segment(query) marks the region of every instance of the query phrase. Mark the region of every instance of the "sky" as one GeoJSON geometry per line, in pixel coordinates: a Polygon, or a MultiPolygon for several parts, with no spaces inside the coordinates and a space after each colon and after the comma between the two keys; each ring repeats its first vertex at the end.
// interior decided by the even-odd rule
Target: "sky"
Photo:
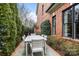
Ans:
{"type": "Polygon", "coordinates": [[[24,4],[26,8],[30,10],[32,12],[30,14],[35,22],[37,21],[36,10],[37,4],[35,3],[26,3],[28,4],[24,4]]]}
{"type": "Polygon", "coordinates": [[[30,11],[30,15],[31,17],[34,21],[35,23],[37,21],[36,10],[37,4],[35,3],[24,3],[24,7],[30,11]]]}
{"type": "Polygon", "coordinates": [[[34,3],[26,3],[24,4],[26,8],[27,8],[32,12],[36,12],[36,5],[38,4],[34,3]]]}

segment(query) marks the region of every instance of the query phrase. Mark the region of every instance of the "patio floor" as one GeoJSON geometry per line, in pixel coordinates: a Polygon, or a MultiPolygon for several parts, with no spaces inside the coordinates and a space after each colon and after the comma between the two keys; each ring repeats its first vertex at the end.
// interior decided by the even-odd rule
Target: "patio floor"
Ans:
{"type": "MultiPolygon", "coordinates": [[[[26,56],[25,47],[24,42],[23,40],[17,48],[16,47],[14,54],[13,52],[11,56],[26,56]]],[[[47,45],[46,46],[46,55],[44,56],[60,56],[57,52],[47,45]]],[[[36,53],[33,55],[37,56],[41,56],[41,53],[36,53]]]]}

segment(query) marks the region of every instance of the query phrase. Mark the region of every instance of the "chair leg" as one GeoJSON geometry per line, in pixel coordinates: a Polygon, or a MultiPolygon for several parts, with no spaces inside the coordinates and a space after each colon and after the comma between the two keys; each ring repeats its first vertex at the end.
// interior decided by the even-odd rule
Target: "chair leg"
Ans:
{"type": "Polygon", "coordinates": [[[33,53],[32,51],[32,55],[33,57],[33,53]]]}
{"type": "Polygon", "coordinates": [[[44,50],[42,53],[43,57],[44,55],[44,50]]]}

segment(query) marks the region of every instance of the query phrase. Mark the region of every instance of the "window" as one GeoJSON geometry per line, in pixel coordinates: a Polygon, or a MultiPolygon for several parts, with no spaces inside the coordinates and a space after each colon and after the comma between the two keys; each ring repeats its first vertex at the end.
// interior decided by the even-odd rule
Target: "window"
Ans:
{"type": "Polygon", "coordinates": [[[75,4],[70,8],[69,8],[63,12],[63,35],[67,37],[78,38],[79,40],[79,4],[75,4]]]}
{"type": "Polygon", "coordinates": [[[52,19],[52,34],[55,35],[56,33],[56,16],[53,16],[52,19]]]}
{"type": "Polygon", "coordinates": [[[44,13],[44,5],[42,5],[42,16],[44,13]]]}
{"type": "Polygon", "coordinates": [[[75,11],[74,15],[75,19],[75,38],[79,38],[79,4],[75,6],[75,11]]]}
{"type": "Polygon", "coordinates": [[[64,36],[71,37],[72,37],[72,8],[70,8],[70,9],[65,11],[64,14],[64,24],[63,22],[64,28],[64,36]]]}

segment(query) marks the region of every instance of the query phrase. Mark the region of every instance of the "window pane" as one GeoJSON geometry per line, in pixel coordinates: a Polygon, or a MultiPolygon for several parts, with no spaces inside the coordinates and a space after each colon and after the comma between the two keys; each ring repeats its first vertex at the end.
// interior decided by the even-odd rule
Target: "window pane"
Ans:
{"type": "Polygon", "coordinates": [[[76,38],[79,38],[79,4],[75,6],[75,32],[76,38]]]}
{"type": "Polygon", "coordinates": [[[52,34],[54,35],[56,31],[56,17],[55,15],[52,19],[52,34]]]}
{"type": "Polygon", "coordinates": [[[71,37],[72,37],[72,29],[71,31],[72,27],[72,23],[68,23],[64,25],[64,36],[71,37]]]}
{"type": "Polygon", "coordinates": [[[67,11],[65,12],[64,13],[64,23],[68,23],[68,11],[67,11]]]}
{"type": "Polygon", "coordinates": [[[65,11],[64,14],[64,23],[72,23],[72,8],[70,9],[65,11]]]}
{"type": "Polygon", "coordinates": [[[64,32],[64,36],[71,37],[72,37],[72,8],[69,9],[64,12],[64,26],[63,30],[64,32]]]}
{"type": "Polygon", "coordinates": [[[52,31],[53,29],[53,35],[55,35],[55,27],[53,27],[52,31]]]}

